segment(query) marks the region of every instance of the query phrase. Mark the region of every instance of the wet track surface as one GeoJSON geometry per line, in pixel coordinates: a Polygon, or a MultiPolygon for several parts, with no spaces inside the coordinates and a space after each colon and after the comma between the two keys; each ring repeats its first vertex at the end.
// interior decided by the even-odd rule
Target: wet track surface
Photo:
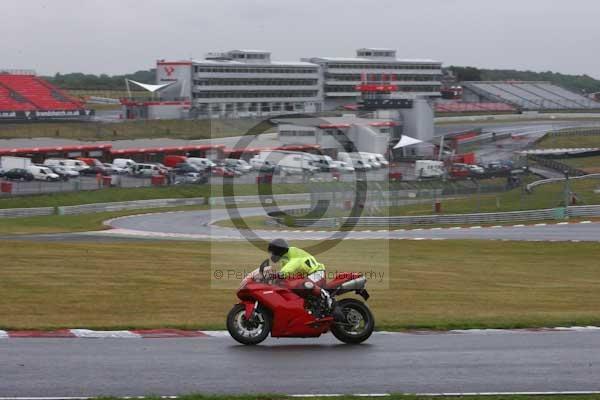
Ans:
{"type": "MultiPolygon", "coordinates": [[[[540,224],[530,226],[519,225],[491,227],[441,228],[430,228],[388,231],[375,229],[340,233],[316,230],[268,230],[268,228],[252,231],[261,238],[268,239],[282,237],[291,240],[322,240],[330,238],[359,239],[474,239],[544,241],[600,241],[600,223],[540,224]]],[[[119,218],[109,222],[110,226],[118,229],[95,233],[102,236],[144,237],[162,239],[203,240],[226,239],[237,240],[252,237],[247,231],[210,225],[216,221],[231,218],[231,210],[214,209],[205,211],[176,212],[157,214],[149,214],[119,218]]],[[[245,217],[265,214],[262,207],[238,208],[239,215],[245,217]]]]}
{"type": "Polygon", "coordinates": [[[150,394],[171,395],[194,392],[254,393],[258,392],[301,393],[464,392],[561,391],[600,390],[600,331],[584,332],[496,332],[481,334],[375,334],[364,345],[352,346],[340,344],[330,335],[314,339],[269,339],[261,345],[253,347],[238,346],[231,338],[143,339],[0,339],[0,396],[56,396],[143,395],[150,394]]]}

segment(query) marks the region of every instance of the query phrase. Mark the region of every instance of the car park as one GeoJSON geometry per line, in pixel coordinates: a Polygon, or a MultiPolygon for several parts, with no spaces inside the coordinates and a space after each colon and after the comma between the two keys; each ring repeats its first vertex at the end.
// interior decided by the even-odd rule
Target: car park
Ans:
{"type": "Polygon", "coordinates": [[[29,171],[25,169],[21,168],[14,168],[4,172],[4,178],[8,180],[28,181],[32,181],[35,179],[34,178],[33,174],[29,171]]]}

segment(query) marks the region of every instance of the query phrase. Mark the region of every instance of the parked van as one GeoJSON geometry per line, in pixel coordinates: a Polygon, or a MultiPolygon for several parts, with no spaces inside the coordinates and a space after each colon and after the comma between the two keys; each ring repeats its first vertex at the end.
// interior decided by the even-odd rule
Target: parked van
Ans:
{"type": "Polygon", "coordinates": [[[224,164],[225,166],[241,172],[242,173],[247,173],[251,171],[253,167],[249,165],[245,160],[237,159],[229,159],[229,158],[224,160],[224,164]]]}
{"type": "Polygon", "coordinates": [[[168,170],[161,164],[149,164],[139,163],[131,167],[131,174],[137,176],[144,177],[148,177],[156,175],[164,175],[168,170]]]}
{"type": "Polygon", "coordinates": [[[214,162],[207,158],[189,157],[188,156],[187,161],[188,163],[199,167],[202,169],[206,169],[211,168],[217,166],[214,162]]]}
{"type": "Polygon", "coordinates": [[[112,165],[113,165],[119,168],[123,168],[128,170],[136,164],[136,162],[131,159],[117,158],[112,161],[112,165]]]}
{"type": "Polygon", "coordinates": [[[60,180],[60,176],[52,171],[51,169],[45,166],[31,165],[27,169],[33,176],[35,180],[52,181],[56,181],[60,180]]]}
{"type": "Polygon", "coordinates": [[[307,173],[311,174],[319,171],[319,167],[312,165],[312,158],[309,156],[301,154],[288,154],[281,159],[277,164],[279,168],[283,173],[288,174],[302,174],[307,173]]]}
{"type": "Polygon", "coordinates": [[[445,174],[444,168],[444,164],[442,161],[432,160],[416,160],[415,163],[415,174],[417,178],[430,178],[441,177],[445,174]]]}
{"type": "Polygon", "coordinates": [[[388,161],[382,154],[376,153],[363,152],[359,152],[359,154],[372,157],[382,166],[380,167],[386,167],[390,166],[388,161]]]}
{"type": "Polygon", "coordinates": [[[66,159],[46,159],[43,164],[46,166],[60,166],[74,169],[75,171],[79,172],[90,167],[84,162],[80,160],[66,159]]]}
{"type": "Polygon", "coordinates": [[[357,171],[369,171],[373,168],[371,164],[367,162],[361,157],[355,154],[358,153],[353,153],[339,152],[338,155],[338,159],[343,162],[352,167],[357,171]]]}

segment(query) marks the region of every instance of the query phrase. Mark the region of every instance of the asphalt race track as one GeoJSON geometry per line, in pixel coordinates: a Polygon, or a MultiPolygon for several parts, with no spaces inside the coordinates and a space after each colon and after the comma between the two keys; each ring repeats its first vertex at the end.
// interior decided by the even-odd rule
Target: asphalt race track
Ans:
{"type": "MultiPolygon", "coordinates": [[[[354,231],[341,233],[337,232],[317,230],[302,231],[298,230],[253,230],[262,239],[281,237],[291,240],[321,240],[338,238],[349,239],[464,239],[508,240],[531,241],[600,241],[600,224],[587,221],[584,223],[537,224],[529,226],[518,225],[489,227],[447,228],[429,228],[391,231],[379,230],[354,231]]],[[[89,235],[100,236],[135,237],[161,239],[206,240],[224,239],[229,240],[240,240],[250,237],[247,231],[210,225],[216,221],[231,218],[227,209],[213,209],[204,211],[190,211],[150,214],[118,218],[107,222],[114,229],[100,232],[90,232],[89,235]]],[[[239,215],[245,217],[265,214],[262,207],[238,208],[239,215]]]]}
{"type": "Polygon", "coordinates": [[[269,339],[259,346],[245,347],[226,337],[171,339],[0,339],[0,396],[37,397],[120,395],[173,395],[193,392],[218,393],[365,393],[404,392],[408,393],[471,392],[600,391],[600,330],[586,332],[512,332],[428,334],[392,334],[376,333],[365,344],[354,346],[340,344],[330,335],[314,339],[269,339]]]}

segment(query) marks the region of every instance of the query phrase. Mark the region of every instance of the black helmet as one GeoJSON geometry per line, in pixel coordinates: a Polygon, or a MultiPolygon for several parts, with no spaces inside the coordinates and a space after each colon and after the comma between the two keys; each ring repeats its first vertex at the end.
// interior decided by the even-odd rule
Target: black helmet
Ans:
{"type": "Polygon", "coordinates": [[[271,241],[268,247],[268,251],[271,255],[271,260],[276,263],[282,256],[288,252],[289,248],[288,242],[283,239],[279,238],[271,241]]]}

